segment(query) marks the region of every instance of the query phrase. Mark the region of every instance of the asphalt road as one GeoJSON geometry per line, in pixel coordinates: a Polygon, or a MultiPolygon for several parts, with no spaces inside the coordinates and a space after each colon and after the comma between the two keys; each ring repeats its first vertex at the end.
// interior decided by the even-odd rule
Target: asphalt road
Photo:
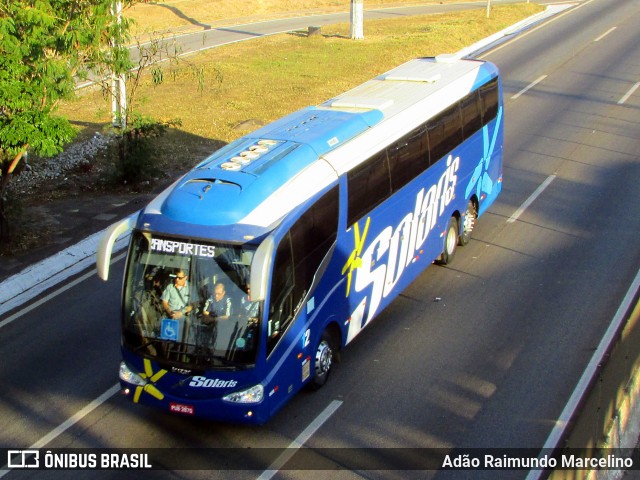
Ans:
{"type": "MultiPolygon", "coordinates": [[[[113,392],[119,360],[119,299],[122,262],[118,262],[107,285],[93,276],[4,327],[0,344],[0,447],[202,447],[285,447],[298,438],[311,448],[448,447],[541,447],[640,266],[640,217],[635,211],[640,192],[640,92],[631,90],[640,80],[640,3],[634,0],[590,0],[484,56],[500,66],[506,91],[504,193],[479,223],[470,244],[459,250],[451,267],[431,267],[343,352],[342,359],[327,385],[316,393],[302,392],[264,427],[226,425],[168,415],[132,404],[113,392]],[[67,429],[59,427],[76,414],[78,421],[67,429]],[[92,411],[81,410],[103,395],[92,411]]],[[[423,472],[362,470],[358,471],[282,471],[273,478],[461,478],[522,479],[526,471],[423,472]]],[[[159,471],[153,478],[257,478],[261,471],[159,471]]],[[[116,471],[95,472],[75,471],[72,478],[141,478],[141,473],[116,471]]],[[[9,472],[5,478],[69,478],[70,472],[9,472]]]]}

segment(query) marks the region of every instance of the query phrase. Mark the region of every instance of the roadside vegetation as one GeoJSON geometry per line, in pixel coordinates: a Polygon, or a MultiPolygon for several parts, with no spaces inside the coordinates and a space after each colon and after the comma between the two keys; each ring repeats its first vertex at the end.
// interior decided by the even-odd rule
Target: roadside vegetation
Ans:
{"type": "MultiPolygon", "coordinates": [[[[24,201],[16,212],[26,211],[31,204],[57,198],[80,197],[87,195],[158,191],[219,147],[273,120],[303,107],[316,104],[413,58],[454,52],[541,10],[537,4],[522,3],[514,5],[494,6],[488,19],[484,9],[454,13],[365,22],[365,40],[349,40],[349,23],[322,27],[321,34],[308,36],[306,31],[271,36],[212,49],[180,60],[162,64],[161,70],[150,69],[136,80],[135,115],[164,127],[161,135],[142,134],[145,146],[131,164],[118,165],[113,149],[102,150],[76,170],[63,174],[64,181],[48,180],[45,188],[36,185],[38,195],[23,195],[30,187],[21,186],[24,201]]],[[[218,19],[206,17],[204,11],[231,18],[246,11],[266,15],[239,2],[218,1],[220,5],[234,4],[239,11],[224,13],[211,5],[211,0],[175,0],[159,4],[139,4],[125,13],[137,22],[137,33],[164,30],[167,10],[184,21],[178,28],[204,28],[218,19]],[[198,5],[205,10],[187,10],[198,5]]],[[[98,134],[105,137],[111,130],[111,103],[98,88],[88,88],[79,92],[75,98],[61,103],[58,112],[78,129],[76,143],[86,141],[98,134]]],[[[17,229],[29,241],[20,241],[20,234],[9,253],[30,248],[47,237],[42,231],[29,235],[29,227],[18,219],[17,229]]],[[[259,5],[280,5],[290,11],[305,3],[300,0],[263,0],[259,5]]],[[[344,0],[337,2],[327,0],[323,3],[313,2],[314,8],[344,8],[344,0]]],[[[30,158],[31,168],[35,169],[46,159],[30,158]]],[[[158,132],[143,122],[147,132],[158,132]]],[[[282,11],[271,10],[269,15],[281,15],[282,11]]],[[[384,0],[378,0],[377,4],[388,5],[384,0]]],[[[369,9],[375,1],[366,1],[369,9]]]]}
{"type": "MultiPolygon", "coordinates": [[[[140,2],[126,12],[126,16],[135,22],[132,28],[132,35],[137,36],[146,35],[152,32],[172,32],[176,33],[230,25],[235,25],[273,19],[290,17],[294,11],[296,16],[305,16],[326,13],[344,12],[349,10],[351,0],[232,0],[167,0],[163,2],[140,2]]],[[[422,5],[426,3],[448,4],[453,3],[461,3],[474,0],[444,0],[421,2],[417,0],[364,0],[365,9],[384,8],[399,6],[422,5]]]]}
{"type": "MultiPolygon", "coordinates": [[[[158,158],[159,163],[179,162],[179,168],[188,168],[201,159],[190,154],[198,144],[227,143],[260,126],[300,108],[318,103],[413,58],[454,52],[541,10],[537,4],[522,4],[493,7],[491,18],[487,19],[483,9],[452,14],[430,15],[390,20],[369,21],[365,25],[365,39],[361,41],[348,40],[349,24],[338,24],[323,28],[321,35],[307,36],[306,32],[277,35],[219,47],[188,57],[188,67],[180,63],[168,66],[162,84],[157,85],[151,76],[142,80],[138,93],[140,113],[162,119],[179,119],[182,126],[161,139],[166,158],[158,158]]],[[[109,123],[110,105],[96,90],[83,93],[76,101],[65,103],[60,112],[93,134],[93,129],[109,123]]]]}

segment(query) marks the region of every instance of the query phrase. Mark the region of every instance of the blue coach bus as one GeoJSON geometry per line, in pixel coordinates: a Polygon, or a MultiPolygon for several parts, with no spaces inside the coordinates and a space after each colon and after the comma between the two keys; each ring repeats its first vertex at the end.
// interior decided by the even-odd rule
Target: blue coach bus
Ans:
{"type": "Polygon", "coordinates": [[[468,243],[475,223],[498,196],[502,183],[503,107],[499,72],[492,63],[441,56],[412,60],[322,104],[297,111],[231,143],[211,155],[158,196],[136,216],[111,226],[100,243],[97,262],[99,276],[106,280],[114,240],[125,231],[132,230],[123,285],[120,384],[133,402],[155,406],[170,412],[234,422],[264,423],[305,385],[316,389],[327,381],[336,352],[350,341],[431,263],[449,264],[458,246],[468,243]]]}

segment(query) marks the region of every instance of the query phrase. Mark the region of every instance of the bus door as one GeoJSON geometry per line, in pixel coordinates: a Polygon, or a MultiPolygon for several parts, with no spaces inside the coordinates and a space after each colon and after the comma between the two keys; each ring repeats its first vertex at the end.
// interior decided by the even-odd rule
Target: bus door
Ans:
{"type": "Polygon", "coordinates": [[[308,382],[321,382],[325,379],[321,372],[316,375],[315,352],[326,324],[320,308],[332,282],[341,280],[325,278],[324,274],[332,256],[336,241],[338,224],[338,185],[318,195],[303,208],[295,211],[259,247],[252,265],[251,291],[256,300],[265,300],[265,311],[262,332],[266,340],[267,378],[264,384],[272,413],[278,410],[286,400],[308,382]]]}

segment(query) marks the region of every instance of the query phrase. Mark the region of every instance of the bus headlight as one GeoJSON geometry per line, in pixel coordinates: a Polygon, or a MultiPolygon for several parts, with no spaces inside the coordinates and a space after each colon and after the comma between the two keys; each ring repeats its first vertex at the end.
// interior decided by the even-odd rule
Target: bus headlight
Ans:
{"type": "Polygon", "coordinates": [[[123,381],[135,385],[140,386],[144,386],[147,384],[147,380],[143,378],[138,374],[130,369],[125,362],[121,362],[120,367],[119,374],[119,378],[123,381]]]}
{"type": "Polygon", "coordinates": [[[258,403],[263,400],[264,392],[264,387],[259,384],[245,390],[232,393],[221,398],[225,401],[233,403],[241,403],[245,404],[250,403],[258,403]]]}

